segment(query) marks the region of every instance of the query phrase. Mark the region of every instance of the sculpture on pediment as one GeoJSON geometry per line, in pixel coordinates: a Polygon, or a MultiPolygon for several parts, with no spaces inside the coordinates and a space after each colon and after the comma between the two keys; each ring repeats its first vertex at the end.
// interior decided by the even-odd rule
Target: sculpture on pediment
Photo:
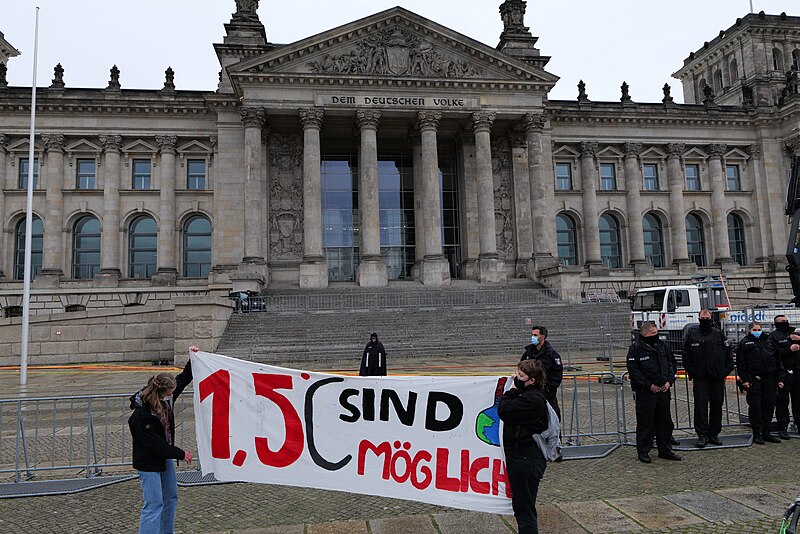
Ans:
{"type": "Polygon", "coordinates": [[[358,42],[353,50],[342,54],[333,56],[326,54],[320,59],[308,63],[312,72],[322,74],[353,74],[456,78],[475,78],[481,74],[479,69],[463,60],[445,56],[437,51],[435,46],[418,35],[399,27],[395,27],[368,37],[358,42]]]}
{"type": "Polygon", "coordinates": [[[62,89],[66,86],[63,79],[64,73],[64,69],[59,62],[54,69],[54,77],[49,88],[54,89],[62,89]]]}
{"type": "Polygon", "coordinates": [[[232,21],[237,22],[260,22],[257,13],[259,0],[236,0],[237,11],[233,15],[232,21]]]}
{"type": "Polygon", "coordinates": [[[524,20],[526,9],[526,2],[523,0],[507,0],[499,7],[504,27],[504,34],[511,33],[527,33],[530,28],[524,27],[524,20]]]}
{"type": "Polygon", "coordinates": [[[0,63],[0,88],[4,88],[8,86],[7,77],[7,67],[5,63],[0,63]]]}

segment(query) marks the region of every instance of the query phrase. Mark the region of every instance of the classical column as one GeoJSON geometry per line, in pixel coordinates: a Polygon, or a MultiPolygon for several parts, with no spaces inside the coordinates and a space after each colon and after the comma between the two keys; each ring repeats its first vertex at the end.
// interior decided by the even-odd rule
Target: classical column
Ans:
{"type": "Polygon", "coordinates": [[[366,287],[384,287],[388,284],[386,266],[380,252],[380,224],[378,192],[377,127],[381,115],[379,111],[373,110],[359,110],[357,114],[357,122],[361,135],[361,144],[359,160],[359,189],[358,193],[360,221],[360,260],[356,277],[359,286],[366,287]]]}
{"type": "Polygon", "coordinates": [[[262,207],[264,199],[262,192],[262,131],[266,124],[266,114],[264,108],[254,108],[250,107],[239,110],[245,130],[245,161],[244,212],[244,254],[243,263],[260,264],[265,263],[262,247],[263,232],[262,223],[262,207]]]}
{"type": "Polygon", "coordinates": [[[596,192],[598,183],[598,175],[595,163],[595,154],[599,144],[595,142],[583,142],[580,144],[581,156],[580,160],[581,166],[581,182],[583,206],[583,239],[585,244],[586,266],[591,270],[598,270],[602,264],[599,236],[599,218],[596,192]]]}
{"type": "Polygon", "coordinates": [[[161,171],[160,180],[159,214],[157,268],[157,273],[152,277],[153,285],[174,285],[177,278],[175,236],[176,219],[175,214],[176,209],[175,198],[176,166],[175,150],[177,143],[177,136],[160,135],[155,137],[156,142],[159,146],[161,171]]]}
{"type": "Polygon", "coordinates": [[[682,155],[685,149],[685,145],[681,143],[672,143],[668,145],[667,171],[670,194],[669,199],[671,244],[673,263],[681,273],[696,270],[696,266],[689,260],[686,234],[684,192],[685,178],[681,160],[682,155]]]}
{"type": "Polygon", "coordinates": [[[442,114],[437,111],[420,111],[418,115],[422,147],[422,168],[424,225],[424,239],[425,253],[422,271],[422,284],[435,287],[450,284],[450,273],[448,261],[443,254],[442,243],[442,219],[441,211],[437,135],[437,130],[442,114]]]}
{"type": "Polygon", "coordinates": [[[557,249],[556,240],[554,200],[554,183],[550,180],[544,156],[544,136],[543,131],[548,118],[547,113],[541,114],[527,114],[524,119],[528,156],[528,170],[530,185],[531,216],[533,229],[533,254],[529,263],[527,277],[536,280],[538,271],[558,266],[558,259],[552,252],[557,249]]]}
{"type": "Polygon", "coordinates": [[[104,165],[103,222],[101,240],[101,264],[100,279],[106,281],[106,285],[115,285],[121,275],[120,264],[120,196],[119,191],[121,178],[120,173],[120,150],[123,139],[118,135],[102,135],[98,138],[104,149],[104,165]]]}
{"type": "Polygon", "coordinates": [[[478,191],[479,238],[480,250],[478,262],[478,279],[481,283],[502,284],[506,282],[507,277],[504,260],[498,257],[496,239],[496,222],[494,196],[494,182],[492,166],[491,135],[491,128],[497,114],[488,112],[475,112],[472,116],[476,150],[476,166],[478,191]]]}
{"type": "MultiPolygon", "coordinates": [[[[46,179],[46,218],[44,222],[44,242],[43,267],[41,276],[36,279],[41,282],[49,278],[48,283],[57,283],[63,273],[64,258],[63,251],[63,205],[62,190],[64,186],[64,136],[59,134],[46,134],[42,136],[46,152],[46,165],[42,178],[46,179]]],[[[28,164],[33,165],[34,161],[28,164]]]]}
{"type": "Polygon", "coordinates": [[[323,110],[319,108],[299,109],[300,120],[304,134],[303,165],[303,219],[304,253],[303,260],[300,266],[300,287],[306,289],[319,289],[328,287],[328,279],[327,264],[323,254],[322,237],[321,155],[320,137],[323,115],[323,110]]]}
{"type": "Polygon", "coordinates": [[[422,265],[425,253],[424,238],[423,184],[422,159],[422,151],[421,136],[419,131],[415,129],[411,133],[414,198],[415,249],[415,264],[412,270],[413,280],[420,280],[422,265]]]}
{"type": "Polygon", "coordinates": [[[642,148],[642,143],[629,142],[624,144],[624,162],[626,189],[626,198],[628,218],[628,235],[630,262],[636,273],[652,272],[652,266],[648,266],[645,256],[640,190],[643,184],[642,170],[638,159],[642,148]]]}
{"type": "Polygon", "coordinates": [[[515,132],[509,135],[509,140],[511,147],[511,167],[514,197],[514,228],[516,236],[516,256],[515,276],[527,276],[527,266],[533,254],[533,236],[531,200],[530,191],[530,181],[528,169],[528,160],[526,136],[519,132],[515,132]]]}
{"type": "MultiPolygon", "coordinates": [[[[5,203],[3,190],[6,188],[6,146],[10,138],[4,134],[0,134],[0,221],[5,222],[5,203]]],[[[9,250],[8,243],[14,243],[12,241],[8,241],[9,234],[3,232],[0,246],[4,246],[5,250],[9,250]]],[[[2,268],[3,262],[0,262],[0,279],[5,278],[5,275],[2,268]]],[[[14,235],[12,232],[11,239],[14,240],[14,235]]],[[[13,261],[12,263],[12,279],[13,277],[13,261]]]]}
{"type": "Polygon", "coordinates": [[[725,197],[726,181],[723,164],[723,156],[727,149],[725,144],[713,144],[709,146],[710,155],[709,162],[709,170],[711,186],[711,211],[714,241],[715,264],[733,264],[730,254],[725,197]]]}
{"type": "MultiPolygon", "coordinates": [[[[754,212],[754,226],[761,231],[756,233],[765,236],[754,243],[751,241],[747,243],[749,255],[758,254],[754,259],[755,263],[768,264],[773,252],[771,239],[767,238],[773,225],[773,215],[769,207],[768,190],[761,185],[766,183],[762,167],[762,148],[760,144],[752,144],[749,149],[750,155],[749,163],[752,169],[755,184],[754,193],[757,208],[754,212]]],[[[783,225],[782,213],[778,212],[778,217],[783,225]]]]}

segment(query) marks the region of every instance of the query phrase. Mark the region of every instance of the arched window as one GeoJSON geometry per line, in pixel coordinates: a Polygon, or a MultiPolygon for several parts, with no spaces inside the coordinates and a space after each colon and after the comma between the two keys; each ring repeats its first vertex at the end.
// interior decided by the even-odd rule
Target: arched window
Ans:
{"type": "Polygon", "coordinates": [[[85,216],[78,220],[74,227],[73,240],[72,269],[73,273],[72,277],[76,279],[91,279],[100,270],[101,230],[99,220],[93,216],[85,216]]]}
{"type": "Polygon", "coordinates": [[[130,224],[129,239],[129,248],[128,261],[129,269],[128,276],[131,278],[149,278],[156,272],[157,264],[157,255],[158,233],[157,227],[153,218],[148,216],[139,216],[130,224]]]}
{"type": "Polygon", "coordinates": [[[557,215],[556,220],[558,254],[559,260],[562,265],[570,265],[574,266],[578,265],[577,248],[577,241],[576,226],[574,220],[568,215],[562,213],[557,215]]]}
{"type": "MultiPolygon", "coordinates": [[[[31,250],[31,277],[34,278],[40,273],[42,268],[43,246],[43,221],[37,216],[33,214],[32,221],[31,250]]],[[[15,231],[14,277],[17,280],[22,280],[24,276],[25,237],[26,221],[24,217],[17,225],[15,231]]]]}
{"type": "Polygon", "coordinates": [[[731,213],[727,217],[728,233],[731,258],[740,265],[747,265],[744,223],[741,217],[735,213],[731,213]]]}
{"type": "Polygon", "coordinates": [[[696,214],[689,214],[686,218],[686,234],[688,253],[689,259],[698,266],[706,266],[705,240],[703,224],[701,219],[696,214]]]}
{"type": "Polygon", "coordinates": [[[796,70],[800,70],[800,49],[795,49],[792,53],[792,65],[796,70]]]}
{"type": "Polygon", "coordinates": [[[601,252],[601,257],[603,264],[610,268],[621,268],[622,266],[619,223],[615,217],[609,214],[603,214],[600,219],[599,224],[599,232],[601,252]]]}
{"type": "Polygon", "coordinates": [[[731,85],[739,79],[738,63],[735,57],[730,62],[729,70],[730,72],[730,81],[731,85]]]}
{"type": "Polygon", "coordinates": [[[779,71],[784,71],[783,66],[784,64],[783,59],[783,55],[780,49],[774,47],[772,52],[773,62],[773,69],[779,71]]]}
{"type": "Polygon", "coordinates": [[[718,69],[714,73],[713,77],[714,83],[714,89],[716,95],[722,93],[724,88],[722,71],[718,69]]]}
{"type": "Polygon", "coordinates": [[[664,267],[665,261],[664,259],[663,234],[662,226],[659,218],[653,214],[647,213],[643,219],[643,227],[645,254],[646,261],[654,267],[664,267]]]}
{"type": "Polygon", "coordinates": [[[201,215],[195,215],[188,219],[184,226],[183,247],[183,276],[188,277],[205,277],[209,274],[211,263],[211,253],[212,237],[210,221],[205,217],[201,215]]]}
{"type": "Polygon", "coordinates": [[[696,101],[699,103],[702,102],[705,97],[704,94],[705,89],[707,85],[707,81],[703,78],[699,81],[698,85],[698,89],[696,101]]]}

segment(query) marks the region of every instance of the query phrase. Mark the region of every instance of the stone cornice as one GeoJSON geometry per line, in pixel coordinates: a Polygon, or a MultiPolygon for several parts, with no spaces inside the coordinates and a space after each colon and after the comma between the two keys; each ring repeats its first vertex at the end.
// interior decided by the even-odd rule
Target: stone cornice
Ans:
{"type": "MultiPolygon", "coordinates": [[[[102,90],[73,90],[67,89],[53,97],[52,92],[40,90],[37,93],[37,112],[52,114],[65,114],[72,115],[79,113],[111,114],[204,115],[210,113],[210,107],[205,98],[215,93],[193,92],[189,95],[181,91],[176,91],[176,96],[165,99],[159,90],[153,91],[131,91],[128,95],[124,89],[112,102],[106,98],[102,90]]],[[[30,90],[15,91],[23,88],[12,88],[0,95],[0,113],[30,113],[30,90]]]]}
{"type": "Polygon", "coordinates": [[[744,113],[723,113],[716,114],[698,110],[692,113],[662,112],[651,110],[641,113],[633,113],[621,110],[617,111],[589,112],[584,111],[559,109],[551,118],[551,122],[564,124],[569,123],[622,124],[654,126],[659,125],[706,126],[716,126],[752,128],[756,119],[753,115],[744,113]]]}

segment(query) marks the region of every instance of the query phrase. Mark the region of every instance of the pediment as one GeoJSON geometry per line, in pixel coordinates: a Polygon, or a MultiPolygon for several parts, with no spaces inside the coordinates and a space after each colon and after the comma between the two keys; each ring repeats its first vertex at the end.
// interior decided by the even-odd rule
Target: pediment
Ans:
{"type": "Polygon", "coordinates": [[[597,159],[606,158],[616,158],[621,159],[625,155],[620,151],[613,147],[609,146],[599,150],[596,154],[597,159]]]}
{"type": "Polygon", "coordinates": [[[258,57],[246,59],[228,68],[228,72],[235,84],[237,79],[248,79],[256,75],[287,75],[317,77],[339,77],[421,79],[480,81],[506,81],[540,84],[551,88],[557,81],[558,77],[422,17],[402,8],[396,7],[268,52],[258,57]]]}
{"type": "Polygon", "coordinates": [[[655,147],[651,147],[641,152],[640,157],[642,159],[665,159],[667,156],[667,154],[661,150],[655,147]]]}
{"type": "MultiPolygon", "coordinates": [[[[29,150],[29,138],[23,138],[6,146],[6,150],[9,152],[21,152],[29,150]]],[[[39,152],[43,150],[43,145],[37,140],[35,140],[34,145],[34,151],[39,152]]]]}
{"type": "Polygon", "coordinates": [[[153,145],[140,139],[131,142],[122,147],[122,151],[127,153],[131,152],[152,153],[158,152],[158,148],[153,145]]]}
{"type": "Polygon", "coordinates": [[[565,157],[570,158],[574,158],[576,159],[580,157],[580,153],[567,145],[563,145],[552,151],[554,157],[559,157],[563,158],[565,157]]]}
{"type": "Polygon", "coordinates": [[[214,151],[211,147],[196,140],[191,141],[186,143],[177,148],[177,153],[211,153],[214,151]]]}
{"type": "Polygon", "coordinates": [[[102,148],[98,145],[84,138],[83,138],[69,144],[65,147],[65,151],[69,153],[74,152],[87,152],[98,153],[102,152],[102,148]]]}
{"type": "Polygon", "coordinates": [[[737,148],[733,148],[733,149],[729,151],[724,154],[724,159],[728,160],[739,159],[746,160],[750,158],[749,154],[737,148]]]}
{"type": "Polygon", "coordinates": [[[682,157],[685,159],[696,159],[705,160],[708,158],[708,154],[698,148],[695,147],[684,153],[682,157]]]}

